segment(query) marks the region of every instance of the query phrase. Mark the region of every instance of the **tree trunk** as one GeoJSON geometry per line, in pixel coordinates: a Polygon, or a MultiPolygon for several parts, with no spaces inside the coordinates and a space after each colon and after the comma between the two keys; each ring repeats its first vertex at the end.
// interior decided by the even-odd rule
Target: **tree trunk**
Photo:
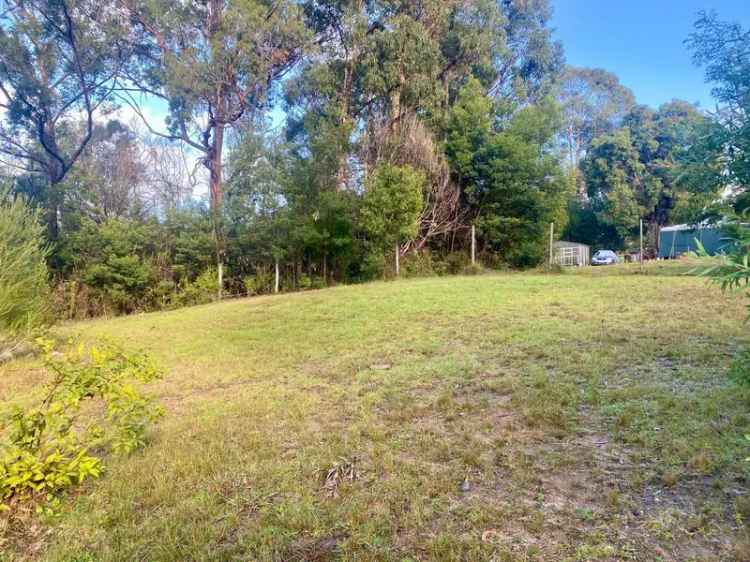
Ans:
{"type": "Polygon", "coordinates": [[[210,193],[212,217],[218,279],[218,292],[217,296],[220,301],[223,297],[223,271],[225,251],[222,223],[222,172],[223,164],[222,157],[224,126],[216,123],[213,127],[213,143],[209,154],[210,186],[210,193]]]}
{"type": "Polygon", "coordinates": [[[659,235],[661,227],[658,220],[654,220],[649,223],[647,230],[647,244],[654,252],[657,257],[659,253],[659,235]]]}
{"type": "Polygon", "coordinates": [[[59,202],[56,193],[56,185],[52,184],[49,188],[49,191],[47,196],[46,207],[44,215],[47,228],[47,237],[49,242],[53,244],[59,239],[59,202]]]}
{"type": "MultiPolygon", "coordinates": [[[[46,166],[47,178],[47,188],[46,199],[45,220],[47,227],[47,234],[50,243],[55,243],[59,237],[59,215],[62,204],[62,193],[60,187],[65,174],[64,166],[62,162],[49,155],[46,166]]],[[[54,135],[54,128],[46,126],[44,144],[52,151],[57,152],[57,144],[54,135]]]]}

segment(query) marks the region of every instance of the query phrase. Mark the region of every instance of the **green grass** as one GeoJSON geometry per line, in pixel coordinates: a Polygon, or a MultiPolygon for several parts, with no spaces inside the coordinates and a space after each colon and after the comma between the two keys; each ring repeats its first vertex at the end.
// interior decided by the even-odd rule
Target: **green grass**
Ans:
{"type": "MultiPolygon", "coordinates": [[[[147,349],[163,366],[168,375],[152,388],[168,411],[146,449],[126,459],[107,459],[107,475],[64,499],[59,517],[6,524],[1,559],[186,561],[191,560],[369,560],[418,561],[748,560],[749,448],[742,434],[750,432],[750,392],[727,381],[726,370],[739,346],[750,344],[740,296],[724,296],[703,280],[671,273],[661,264],[642,275],[627,267],[586,270],[564,275],[516,274],[410,280],[228,302],[162,313],[75,324],[60,329],[61,335],[113,339],[129,347],[147,349]]],[[[45,377],[31,359],[0,367],[0,400],[28,401],[45,377]]]]}

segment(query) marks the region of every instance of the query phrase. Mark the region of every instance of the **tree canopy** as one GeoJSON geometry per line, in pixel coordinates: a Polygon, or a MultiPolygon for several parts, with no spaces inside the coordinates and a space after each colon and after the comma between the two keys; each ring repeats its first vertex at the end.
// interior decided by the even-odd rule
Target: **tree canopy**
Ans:
{"type": "Polygon", "coordinates": [[[15,191],[43,211],[52,250],[47,259],[67,316],[164,308],[235,293],[301,289],[388,275],[396,246],[404,274],[459,270],[470,249],[473,226],[480,261],[491,266],[534,267],[547,256],[549,222],[566,238],[619,251],[633,244],[641,219],[647,224],[649,251],[657,249],[659,228],[671,223],[719,220],[748,205],[748,32],[711,14],[702,14],[686,44],[715,86],[718,110],[707,112],[677,98],[657,109],[638,104],[633,93],[606,69],[566,66],[562,45],[554,40],[549,0],[347,0],[175,2],[135,0],[6,0],[0,13],[0,171],[15,191]]]}

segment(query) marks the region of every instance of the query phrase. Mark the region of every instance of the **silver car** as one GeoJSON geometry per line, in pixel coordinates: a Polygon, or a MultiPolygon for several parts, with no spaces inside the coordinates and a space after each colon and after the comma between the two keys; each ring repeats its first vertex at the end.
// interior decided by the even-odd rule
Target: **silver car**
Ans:
{"type": "Polygon", "coordinates": [[[613,251],[609,250],[598,250],[594,255],[591,261],[592,265],[612,265],[617,263],[618,261],[617,255],[613,251]]]}

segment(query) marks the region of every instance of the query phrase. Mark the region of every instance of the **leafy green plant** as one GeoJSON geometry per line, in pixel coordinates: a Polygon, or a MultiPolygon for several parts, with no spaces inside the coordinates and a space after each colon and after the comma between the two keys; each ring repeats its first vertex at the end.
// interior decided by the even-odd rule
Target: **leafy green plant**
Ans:
{"type": "Polygon", "coordinates": [[[429,251],[422,251],[420,252],[410,252],[402,259],[402,269],[404,277],[427,277],[436,275],[435,266],[435,262],[432,255],[429,251]]]}
{"type": "MultiPolygon", "coordinates": [[[[703,274],[716,280],[721,286],[722,290],[729,290],[745,288],[750,288],[750,228],[742,225],[736,225],[732,236],[728,238],[728,244],[725,246],[731,250],[722,257],[720,263],[705,270],[703,274]]],[[[696,240],[700,255],[707,255],[706,251],[700,242],[696,240]]]]}
{"type": "Polygon", "coordinates": [[[265,294],[272,292],[274,281],[274,275],[270,268],[261,267],[256,271],[254,275],[246,276],[243,280],[244,287],[248,296],[251,296],[265,294]]]}
{"type": "Polygon", "coordinates": [[[175,307],[188,306],[211,303],[216,299],[218,288],[217,276],[215,268],[210,267],[205,270],[193,281],[184,280],[178,287],[177,291],[172,298],[172,305],[175,307]]]}
{"type": "MultiPolygon", "coordinates": [[[[721,257],[718,264],[703,271],[702,275],[710,277],[719,284],[724,291],[744,289],[750,288],[750,228],[736,221],[730,228],[734,232],[728,242],[729,253],[721,257]]],[[[730,378],[738,383],[750,385],[750,349],[745,349],[736,356],[730,369],[730,378]]],[[[707,255],[705,248],[697,241],[699,255],[707,255]]],[[[750,321],[750,303],[748,309],[750,321]]],[[[747,297],[750,298],[749,291],[747,297]]]]}
{"type": "Polygon", "coordinates": [[[44,237],[38,214],[28,206],[22,197],[11,197],[4,188],[0,187],[0,343],[2,339],[2,332],[13,337],[46,324],[50,318],[50,293],[46,263],[47,251],[43,243],[44,237]]]}
{"type": "Polygon", "coordinates": [[[101,475],[103,468],[101,456],[106,450],[125,455],[143,446],[148,427],[162,415],[162,409],[134,386],[134,382],[151,382],[161,374],[145,355],[125,352],[111,345],[85,347],[81,344],[57,352],[52,341],[40,340],[44,365],[52,375],[41,403],[33,408],[14,407],[3,417],[0,433],[0,509],[28,500],[50,500],[60,491],[101,475]]]}
{"type": "Polygon", "coordinates": [[[395,166],[388,164],[382,164],[375,169],[367,181],[367,188],[360,211],[362,224],[372,243],[382,250],[390,250],[393,245],[416,237],[419,227],[419,219],[423,204],[422,191],[426,181],[424,173],[409,166],[395,166]]]}

